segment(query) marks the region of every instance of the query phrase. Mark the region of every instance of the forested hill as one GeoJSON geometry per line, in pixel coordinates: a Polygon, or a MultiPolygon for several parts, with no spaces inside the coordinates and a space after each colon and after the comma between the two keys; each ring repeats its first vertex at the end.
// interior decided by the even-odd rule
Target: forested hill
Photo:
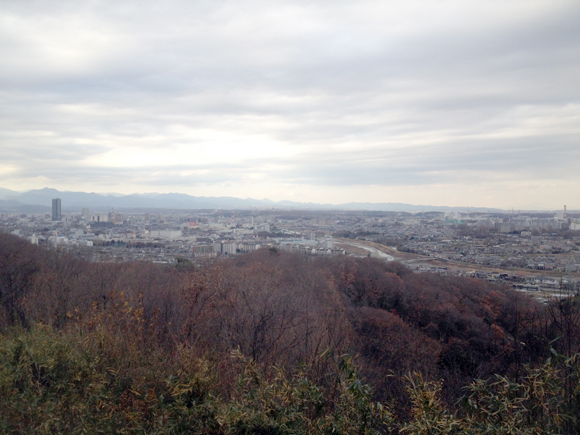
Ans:
{"type": "Polygon", "coordinates": [[[0,432],[13,433],[129,432],[133,433],[468,433],[578,433],[580,396],[575,356],[579,346],[580,314],[575,298],[545,307],[519,293],[480,280],[413,273],[401,264],[347,257],[315,258],[286,254],[270,248],[239,256],[199,270],[181,264],[179,268],[143,263],[90,263],[70,255],[44,250],[9,235],[0,234],[0,432]]]}

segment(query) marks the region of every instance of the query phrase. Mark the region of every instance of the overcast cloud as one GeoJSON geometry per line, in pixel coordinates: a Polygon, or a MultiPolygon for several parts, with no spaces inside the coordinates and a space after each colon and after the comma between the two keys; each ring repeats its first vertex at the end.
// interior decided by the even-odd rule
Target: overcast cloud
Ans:
{"type": "Polygon", "coordinates": [[[46,187],[102,192],[178,192],[201,196],[232,196],[332,203],[356,202],[395,202],[456,206],[480,206],[527,209],[580,209],[580,4],[577,0],[451,1],[149,1],[4,1],[0,6],[0,187],[21,190],[46,187]]]}

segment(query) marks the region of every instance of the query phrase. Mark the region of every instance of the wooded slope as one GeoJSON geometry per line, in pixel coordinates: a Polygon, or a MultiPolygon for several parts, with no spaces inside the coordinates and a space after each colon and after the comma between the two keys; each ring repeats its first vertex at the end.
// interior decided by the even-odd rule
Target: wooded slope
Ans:
{"type": "Polygon", "coordinates": [[[81,259],[40,249],[14,237],[0,234],[0,324],[2,347],[0,382],[0,428],[7,432],[75,432],[85,428],[107,432],[152,433],[327,433],[372,433],[424,433],[421,424],[443,425],[440,433],[463,433],[479,425],[481,434],[505,424],[530,427],[556,427],[561,433],[576,433],[578,404],[576,355],[580,336],[579,310],[575,299],[545,307],[518,293],[479,280],[412,273],[400,264],[369,259],[305,257],[267,250],[239,256],[198,271],[181,264],[179,268],[140,263],[130,264],[89,263],[81,259]],[[493,409],[512,400],[514,405],[503,409],[500,420],[493,409]]]}

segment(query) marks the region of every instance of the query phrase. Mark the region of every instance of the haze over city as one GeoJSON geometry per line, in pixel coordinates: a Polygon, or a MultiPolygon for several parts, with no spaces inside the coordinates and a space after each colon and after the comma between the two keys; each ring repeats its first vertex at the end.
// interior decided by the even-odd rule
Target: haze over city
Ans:
{"type": "Polygon", "coordinates": [[[426,204],[440,206],[541,210],[580,209],[580,85],[580,2],[563,0],[447,2],[405,1],[318,1],[122,2],[20,2],[7,0],[0,7],[0,102],[0,187],[20,191],[48,187],[69,191],[133,193],[154,192],[339,204],[354,202],[426,204]]]}

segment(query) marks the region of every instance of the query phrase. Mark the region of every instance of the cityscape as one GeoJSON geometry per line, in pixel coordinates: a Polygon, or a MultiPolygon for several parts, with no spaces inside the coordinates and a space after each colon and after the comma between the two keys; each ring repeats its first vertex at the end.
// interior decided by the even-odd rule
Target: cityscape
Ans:
{"type": "Polygon", "coordinates": [[[0,11],[0,434],[281,435],[580,434],[580,33],[578,0],[380,1],[281,0],[37,2],[3,0],[0,11]]]}
{"type": "Polygon", "coordinates": [[[77,212],[63,213],[61,198],[53,198],[51,213],[0,213],[0,229],[49,249],[71,252],[95,262],[149,262],[182,267],[187,264],[199,266],[262,249],[280,250],[310,256],[346,256],[379,258],[384,261],[399,261],[414,271],[482,278],[491,281],[504,281],[516,289],[528,292],[543,300],[575,294],[580,290],[580,213],[567,213],[565,207],[558,213],[538,212],[421,212],[289,210],[279,209],[193,210],[93,211],[85,207],[77,212]]]}

